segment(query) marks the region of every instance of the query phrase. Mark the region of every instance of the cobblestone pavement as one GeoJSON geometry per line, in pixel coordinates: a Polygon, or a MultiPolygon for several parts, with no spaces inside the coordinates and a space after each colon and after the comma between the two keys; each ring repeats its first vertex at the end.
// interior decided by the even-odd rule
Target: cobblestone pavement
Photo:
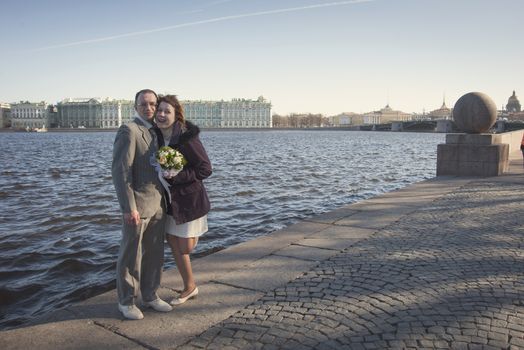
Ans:
{"type": "Polygon", "coordinates": [[[519,184],[476,181],[421,208],[322,263],[299,278],[267,294],[257,301],[193,339],[180,348],[231,349],[467,349],[524,349],[524,188],[519,184]]]}

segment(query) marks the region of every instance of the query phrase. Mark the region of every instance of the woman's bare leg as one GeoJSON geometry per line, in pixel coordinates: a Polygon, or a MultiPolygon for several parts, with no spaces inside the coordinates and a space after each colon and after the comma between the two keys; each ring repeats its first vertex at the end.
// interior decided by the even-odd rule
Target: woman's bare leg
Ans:
{"type": "Polygon", "coordinates": [[[172,250],[173,255],[179,272],[182,278],[184,286],[184,289],[179,297],[184,297],[190,293],[196,288],[196,284],[194,280],[190,258],[189,254],[190,254],[198,242],[198,238],[185,238],[177,237],[172,235],[168,235],[168,242],[172,250]]]}

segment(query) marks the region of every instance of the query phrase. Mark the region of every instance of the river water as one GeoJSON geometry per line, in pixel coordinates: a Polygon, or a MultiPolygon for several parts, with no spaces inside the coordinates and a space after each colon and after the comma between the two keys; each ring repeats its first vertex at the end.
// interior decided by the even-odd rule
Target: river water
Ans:
{"type": "MultiPolygon", "coordinates": [[[[0,133],[1,148],[0,155],[0,330],[27,324],[33,318],[115,287],[114,277],[120,233],[120,216],[110,172],[114,132],[51,132],[47,133],[0,133]]],[[[444,142],[444,134],[309,130],[269,131],[203,131],[201,137],[213,165],[213,174],[206,182],[213,208],[209,216],[209,231],[200,241],[194,255],[198,257],[279,229],[305,218],[436,176],[436,145],[444,142]]],[[[166,249],[166,268],[174,266],[170,251],[166,249]]]]}

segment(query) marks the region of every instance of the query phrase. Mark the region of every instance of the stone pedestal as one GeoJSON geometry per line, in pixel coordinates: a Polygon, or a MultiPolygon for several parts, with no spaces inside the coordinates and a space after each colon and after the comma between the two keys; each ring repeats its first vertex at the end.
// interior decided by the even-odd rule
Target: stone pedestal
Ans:
{"type": "Polygon", "coordinates": [[[508,163],[509,148],[508,144],[501,143],[501,136],[496,134],[448,134],[446,137],[446,144],[439,144],[437,151],[437,176],[446,175],[471,176],[497,176],[502,174],[508,170],[509,162],[508,163]]]}

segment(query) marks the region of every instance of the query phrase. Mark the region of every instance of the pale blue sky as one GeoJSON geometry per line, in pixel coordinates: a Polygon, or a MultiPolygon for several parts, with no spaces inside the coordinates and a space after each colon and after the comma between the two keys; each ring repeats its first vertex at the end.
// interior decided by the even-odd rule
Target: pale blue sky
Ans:
{"type": "Polygon", "coordinates": [[[444,93],[449,107],[466,92],[480,91],[490,95],[500,109],[514,90],[524,103],[524,0],[377,0],[343,1],[315,0],[154,0],[144,1],[128,0],[0,0],[0,102],[13,102],[21,100],[56,102],[68,97],[107,97],[132,99],[136,91],[148,87],[163,93],[175,93],[182,99],[229,100],[233,98],[256,98],[261,95],[272,101],[274,113],[310,112],[331,115],[343,112],[366,112],[383,108],[388,102],[392,108],[408,112],[429,111],[440,107],[444,93]]]}

